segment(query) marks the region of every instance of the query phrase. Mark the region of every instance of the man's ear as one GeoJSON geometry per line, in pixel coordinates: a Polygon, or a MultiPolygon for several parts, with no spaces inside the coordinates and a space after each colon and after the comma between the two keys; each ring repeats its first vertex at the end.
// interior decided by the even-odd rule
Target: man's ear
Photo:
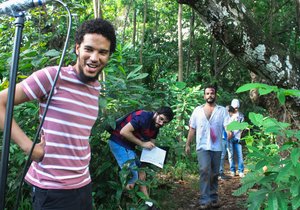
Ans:
{"type": "Polygon", "coordinates": [[[78,57],[80,45],[78,44],[76,44],[75,47],[75,53],[78,57]]]}

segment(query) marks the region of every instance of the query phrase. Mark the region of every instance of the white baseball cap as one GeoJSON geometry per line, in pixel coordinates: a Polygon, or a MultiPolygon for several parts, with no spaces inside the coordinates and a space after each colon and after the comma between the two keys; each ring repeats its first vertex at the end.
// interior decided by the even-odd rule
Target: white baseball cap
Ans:
{"type": "Polygon", "coordinates": [[[231,106],[234,108],[239,108],[240,107],[240,103],[238,99],[233,99],[231,102],[231,106]]]}

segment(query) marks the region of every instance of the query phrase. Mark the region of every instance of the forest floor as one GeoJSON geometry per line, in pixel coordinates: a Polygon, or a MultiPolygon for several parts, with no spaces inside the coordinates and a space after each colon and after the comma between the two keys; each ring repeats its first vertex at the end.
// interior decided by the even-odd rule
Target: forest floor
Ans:
{"type": "MultiPolygon", "coordinates": [[[[166,188],[164,195],[160,195],[164,198],[160,203],[160,210],[194,210],[198,209],[199,193],[199,175],[190,175],[183,180],[175,181],[172,185],[168,190],[166,188]]],[[[233,196],[232,193],[241,186],[241,178],[238,176],[236,176],[226,180],[219,180],[219,188],[218,193],[221,204],[220,210],[246,210],[246,201],[247,197],[245,195],[241,196],[233,196]]],[[[225,175],[229,176],[228,161],[225,161],[225,175]]]]}

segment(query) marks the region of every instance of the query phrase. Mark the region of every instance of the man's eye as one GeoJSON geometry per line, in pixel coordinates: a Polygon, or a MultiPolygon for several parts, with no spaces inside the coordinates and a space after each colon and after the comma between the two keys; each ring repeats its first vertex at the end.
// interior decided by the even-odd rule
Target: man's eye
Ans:
{"type": "Polygon", "coordinates": [[[108,51],[105,50],[98,52],[103,55],[105,55],[109,53],[108,51]]]}

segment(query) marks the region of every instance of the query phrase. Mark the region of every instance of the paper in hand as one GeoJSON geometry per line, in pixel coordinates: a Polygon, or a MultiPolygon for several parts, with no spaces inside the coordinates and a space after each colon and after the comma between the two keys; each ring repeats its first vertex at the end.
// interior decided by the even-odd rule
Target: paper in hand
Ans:
{"type": "Polygon", "coordinates": [[[148,149],[143,148],[141,155],[140,161],[150,163],[161,168],[163,168],[164,162],[166,155],[166,151],[158,147],[154,147],[154,148],[150,150],[148,149]]]}

